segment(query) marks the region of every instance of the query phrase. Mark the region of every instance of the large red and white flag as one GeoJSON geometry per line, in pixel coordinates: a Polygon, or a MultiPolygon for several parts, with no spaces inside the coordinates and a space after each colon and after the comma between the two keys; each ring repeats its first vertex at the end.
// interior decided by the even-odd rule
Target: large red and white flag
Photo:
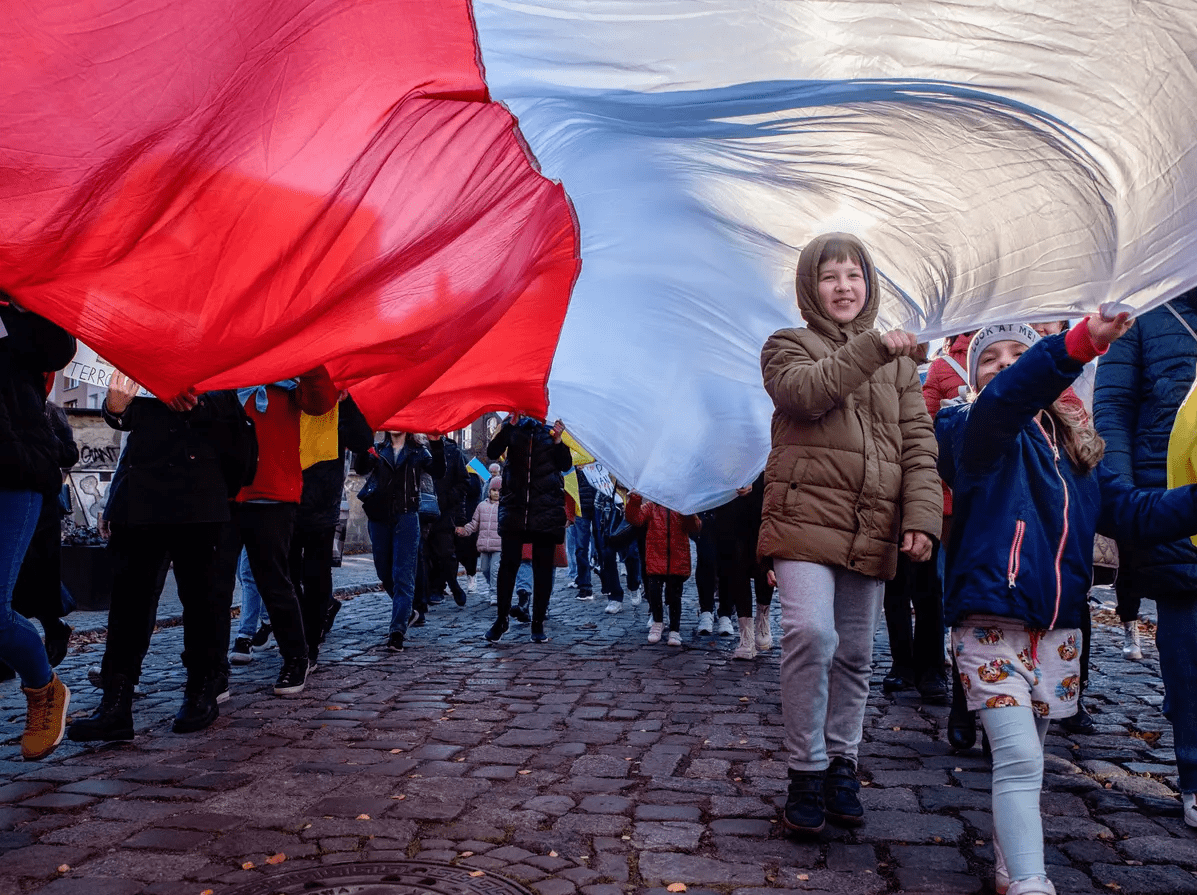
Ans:
{"type": "Polygon", "coordinates": [[[67,327],[156,392],[270,381],[324,363],[376,422],[424,430],[451,429],[491,407],[539,412],[557,416],[623,481],[684,512],[717,504],[764,466],[771,406],[760,385],[758,349],[772,330],[799,322],[793,299],[794,260],[811,235],[833,229],[854,231],[871,246],[883,279],[882,325],[902,325],[934,338],[986,322],[1074,317],[1110,300],[1145,309],[1197,285],[1197,69],[1197,5],[1097,0],[1078,15],[1073,0],[994,5],[988,0],[653,0],[306,0],[48,0],[6,11],[0,34],[0,286],[67,327]]]}

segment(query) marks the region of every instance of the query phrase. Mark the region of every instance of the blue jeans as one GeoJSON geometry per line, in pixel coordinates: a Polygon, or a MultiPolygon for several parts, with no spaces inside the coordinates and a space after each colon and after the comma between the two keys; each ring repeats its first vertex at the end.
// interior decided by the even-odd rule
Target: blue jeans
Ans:
{"type": "Polygon", "coordinates": [[[594,523],[593,515],[578,515],[572,528],[574,532],[574,547],[573,558],[576,569],[574,573],[574,579],[579,589],[584,592],[592,591],[591,570],[591,542],[594,523]]]}
{"type": "Polygon", "coordinates": [[[368,527],[376,571],[385,589],[392,599],[392,612],[389,633],[406,635],[415,593],[415,585],[420,546],[420,524],[418,512],[401,513],[393,523],[368,522],[368,527]]]}
{"type": "Polygon", "coordinates": [[[1175,751],[1179,776],[1179,787],[1182,793],[1197,792],[1197,651],[1193,648],[1197,639],[1197,601],[1191,593],[1171,598],[1157,597],[1158,623],[1156,637],[1162,679],[1165,687],[1163,713],[1173,726],[1175,751]]]}
{"type": "Polygon", "coordinates": [[[577,559],[575,554],[576,548],[576,533],[577,519],[575,522],[567,526],[565,536],[565,544],[568,561],[567,575],[569,580],[575,580],[578,572],[577,559]]]}
{"type": "Polygon", "coordinates": [[[27,549],[32,539],[41,508],[42,495],[37,492],[0,490],[0,659],[12,667],[20,677],[23,686],[34,689],[43,687],[51,681],[52,673],[41,638],[36,629],[26,618],[12,609],[12,594],[27,549]]]}
{"type": "Polygon", "coordinates": [[[529,594],[533,593],[533,581],[532,562],[529,560],[522,560],[517,572],[516,579],[516,593],[523,591],[529,594]]]}
{"type": "Polygon", "coordinates": [[[261,623],[270,624],[270,619],[250,568],[247,551],[243,548],[240,557],[238,567],[238,576],[241,589],[241,612],[237,637],[251,638],[256,634],[261,623]]]}

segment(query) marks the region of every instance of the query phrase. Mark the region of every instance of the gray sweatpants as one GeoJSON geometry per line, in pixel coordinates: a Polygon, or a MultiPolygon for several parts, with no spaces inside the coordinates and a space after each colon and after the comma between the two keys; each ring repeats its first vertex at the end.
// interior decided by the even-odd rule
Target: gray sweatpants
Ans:
{"type": "Polygon", "coordinates": [[[825,771],[833,757],[844,757],[856,763],[868,695],[874,636],[880,621],[885,582],[846,569],[807,562],[776,559],[774,565],[780,601],[782,629],[780,679],[788,768],[797,771],[825,771]]]}

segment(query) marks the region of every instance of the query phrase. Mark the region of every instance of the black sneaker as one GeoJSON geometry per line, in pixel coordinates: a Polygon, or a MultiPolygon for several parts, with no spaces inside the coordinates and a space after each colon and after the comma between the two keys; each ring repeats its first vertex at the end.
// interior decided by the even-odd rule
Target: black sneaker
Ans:
{"type": "Polygon", "coordinates": [[[530,617],[525,609],[521,606],[517,604],[512,606],[510,610],[510,616],[522,624],[528,624],[530,621],[530,617]]]}
{"type": "Polygon", "coordinates": [[[425,613],[419,610],[413,610],[411,615],[409,618],[409,627],[423,627],[426,623],[426,617],[425,613]]]}
{"type": "Polygon", "coordinates": [[[250,663],[252,659],[253,642],[251,638],[247,637],[238,636],[235,640],[229,655],[229,663],[236,665],[245,665],[250,663]]]}
{"type": "Polygon", "coordinates": [[[285,660],[273,691],[275,695],[283,696],[299,694],[304,689],[309,667],[308,659],[305,655],[293,659],[285,660]]]}
{"type": "Polygon", "coordinates": [[[882,685],[882,690],[884,694],[889,694],[911,689],[914,685],[908,675],[897,669],[893,669],[883,678],[882,685]]]}
{"type": "Polygon", "coordinates": [[[172,727],[174,733],[188,733],[206,729],[220,716],[214,689],[215,683],[214,678],[208,677],[196,682],[188,681],[184,694],[184,700],[177,712],[172,727]]]}
{"type": "Polygon", "coordinates": [[[404,648],[404,634],[397,632],[390,634],[386,645],[388,650],[392,652],[402,652],[404,648]]]}
{"type": "Polygon", "coordinates": [[[444,602],[445,594],[443,591],[439,593],[430,593],[427,598],[428,605],[438,605],[444,602]]]}
{"type": "Polygon", "coordinates": [[[458,585],[453,591],[453,595],[454,601],[458,607],[465,607],[467,600],[467,596],[465,591],[458,585]]]}
{"type": "Polygon", "coordinates": [[[847,826],[858,826],[864,822],[864,810],[858,796],[860,788],[855,765],[848,759],[838,757],[833,759],[826,773],[824,783],[824,797],[826,817],[836,823],[847,826]]]}
{"type": "Polygon", "coordinates": [[[917,688],[923,703],[929,705],[947,706],[951,704],[951,700],[947,682],[943,674],[932,674],[923,675],[918,681],[917,688]]]}
{"type": "Polygon", "coordinates": [[[252,639],[253,646],[260,648],[266,646],[272,635],[272,625],[269,623],[262,623],[259,629],[254,635],[252,639]]]}
{"type": "Polygon", "coordinates": [[[1096,725],[1078,698],[1077,710],[1074,715],[1060,719],[1059,723],[1062,728],[1073,734],[1090,735],[1096,732],[1096,725]]]}
{"type": "Polygon", "coordinates": [[[532,642],[539,643],[547,642],[548,638],[544,631],[543,622],[536,622],[534,620],[531,624],[531,632],[530,637],[532,642]]]}
{"type": "Polygon", "coordinates": [[[504,619],[495,621],[485,634],[485,638],[488,642],[495,643],[500,642],[503,636],[508,630],[508,622],[504,619]]]}
{"type": "Polygon", "coordinates": [[[817,834],[825,828],[824,791],[824,774],[820,772],[802,772],[790,770],[789,775],[789,789],[786,803],[783,810],[783,824],[787,831],[802,834],[817,834]]]}
{"type": "Polygon", "coordinates": [[[230,700],[229,677],[228,672],[224,671],[220,671],[215,674],[213,691],[214,689],[215,701],[219,704],[230,700]]]}
{"type": "Polygon", "coordinates": [[[326,615],[319,639],[319,643],[323,644],[328,634],[331,630],[335,619],[342,607],[342,601],[334,598],[330,603],[326,615]]]}

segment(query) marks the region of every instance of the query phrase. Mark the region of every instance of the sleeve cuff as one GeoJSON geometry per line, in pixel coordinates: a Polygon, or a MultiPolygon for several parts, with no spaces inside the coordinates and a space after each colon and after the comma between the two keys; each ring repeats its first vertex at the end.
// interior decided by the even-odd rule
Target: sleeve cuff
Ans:
{"type": "Polygon", "coordinates": [[[1089,319],[1087,316],[1081,323],[1069,330],[1065,337],[1065,346],[1070,357],[1083,365],[1106,353],[1108,345],[1099,348],[1093,339],[1088,326],[1089,319]]]}

